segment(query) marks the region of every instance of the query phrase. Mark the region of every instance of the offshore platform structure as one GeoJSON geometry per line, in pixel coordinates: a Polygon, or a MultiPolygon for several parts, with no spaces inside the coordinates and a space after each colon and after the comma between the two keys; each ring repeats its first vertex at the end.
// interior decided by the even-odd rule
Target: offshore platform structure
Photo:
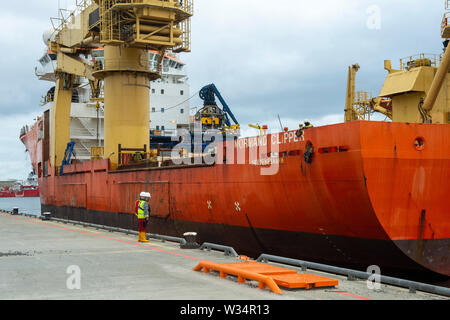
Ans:
{"type": "Polygon", "coordinates": [[[395,122],[423,123],[450,124],[450,80],[448,76],[450,64],[450,50],[447,50],[448,39],[450,38],[450,0],[445,0],[446,10],[441,26],[441,35],[444,40],[444,54],[420,54],[400,59],[400,69],[393,69],[390,60],[384,60],[384,67],[388,74],[378,98],[371,98],[363,92],[355,92],[355,79],[356,73],[359,69],[358,65],[349,66],[348,83],[347,87],[345,117],[346,122],[361,120],[370,120],[371,113],[378,112],[395,122]]]}
{"type": "Polygon", "coordinates": [[[78,86],[80,77],[88,78],[92,93],[91,100],[98,103],[103,101],[105,108],[105,144],[102,157],[109,158],[112,170],[118,167],[121,150],[141,151],[146,154],[150,139],[149,121],[149,97],[150,81],[161,77],[161,63],[166,51],[181,52],[190,52],[190,19],[193,15],[193,0],[76,0],[76,10],[66,17],[61,16],[49,45],[52,51],[57,53],[56,86],[51,115],[50,165],[55,169],[63,161],[67,144],[70,140],[70,109],[73,89],[78,86]],[[87,57],[92,51],[102,45],[105,53],[104,65],[94,64],[83,57],[87,57]],[[160,54],[159,68],[155,71],[150,71],[148,50],[157,50],[160,54]]]}

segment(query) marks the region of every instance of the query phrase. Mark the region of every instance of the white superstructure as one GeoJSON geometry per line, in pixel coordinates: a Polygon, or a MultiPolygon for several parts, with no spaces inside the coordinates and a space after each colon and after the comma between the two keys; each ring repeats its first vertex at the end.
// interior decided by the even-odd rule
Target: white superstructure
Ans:
{"type": "MultiPolygon", "coordinates": [[[[150,129],[153,135],[158,135],[168,136],[175,135],[177,128],[189,128],[190,116],[190,107],[189,103],[190,89],[185,64],[174,54],[164,56],[162,70],[162,78],[150,83],[150,129]]],[[[91,159],[91,147],[103,146],[104,134],[104,107],[101,102],[98,110],[96,104],[90,100],[91,94],[88,79],[80,79],[81,85],[74,90],[71,108],[71,141],[75,142],[74,158],[82,161],[91,159]]],[[[55,82],[56,55],[48,50],[39,60],[39,65],[35,68],[35,73],[39,80],[55,82]]],[[[42,104],[45,110],[50,110],[53,102],[54,88],[53,86],[43,98],[42,104]]],[[[93,50],[92,56],[83,56],[82,58],[90,60],[94,63],[98,60],[103,61],[103,48],[93,50]]],[[[159,56],[157,52],[149,51],[150,67],[156,71],[159,56]]]]}

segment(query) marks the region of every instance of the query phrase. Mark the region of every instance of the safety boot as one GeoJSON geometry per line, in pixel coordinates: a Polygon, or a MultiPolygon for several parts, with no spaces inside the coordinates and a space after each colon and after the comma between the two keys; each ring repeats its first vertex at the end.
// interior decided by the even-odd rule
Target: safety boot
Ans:
{"type": "Polygon", "coordinates": [[[146,233],[144,232],[139,232],[139,242],[143,242],[146,243],[150,241],[146,239],[146,233]]]}

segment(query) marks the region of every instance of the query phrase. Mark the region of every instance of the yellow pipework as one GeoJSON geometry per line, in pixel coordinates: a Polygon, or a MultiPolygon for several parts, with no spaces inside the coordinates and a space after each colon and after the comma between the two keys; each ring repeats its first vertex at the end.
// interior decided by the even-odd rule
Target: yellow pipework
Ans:
{"type": "Polygon", "coordinates": [[[431,85],[431,87],[426,97],[423,105],[423,109],[428,113],[432,111],[439,93],[441,89],[450,67],[450,49],[447,49],[435,76],[431,85]]]}

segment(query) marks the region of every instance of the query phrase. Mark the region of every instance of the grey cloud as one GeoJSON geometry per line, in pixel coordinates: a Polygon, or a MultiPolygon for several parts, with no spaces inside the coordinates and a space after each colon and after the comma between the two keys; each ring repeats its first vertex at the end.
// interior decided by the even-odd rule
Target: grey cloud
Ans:
{"type": "MultiPolygon", "coordinates": [[[[383,60],[391,59],[395,68],[398,64],[399,58],[418,53],[441,53],[440,23],[444,10],[442,1],[404,0],[357,0],[314,2],[303,0],[292,1],[280,0],[275,7],[273,2],[252,0],[242,1],[196,0],[192,29],[192,53],[179,56],[188,66],[192,95],[204,85],[215,82],[224,95],[232,110],[241,123],[271,122],[278,113],[284,119],[325,118],[330,114],[343,114],[347,72],[347,66],[357,62],[362,67],[357,76],[357,89],[363,89],[378,95],[386,74],[383,68],[383,60]],[[378,5],[381,10],[381,30],[369,30],[365,24],[368,18],[366,10],[371,5],[378,5]]],[[[34,75],[34,68],[43,52],[42,33],[50,24],[49,16],[57,16],[57,0],[35,0],[26,2],[27,10],[23,10],[23,2],[3,2],[0,20],[2,49],[0,53],[0,66],[3,74],[0,80],[0,111],[2,115],[22,115],[39,110],[40,98],[52,84],[38,81],[34,75]],[[21,24],[9,25],[19,19],[21,24]]],[[[192,105],[201,105],[201,100],[196,97],[191,101],[192,105]]],[[[73,2],[61,0],[62,4],[73,2]]]]}

